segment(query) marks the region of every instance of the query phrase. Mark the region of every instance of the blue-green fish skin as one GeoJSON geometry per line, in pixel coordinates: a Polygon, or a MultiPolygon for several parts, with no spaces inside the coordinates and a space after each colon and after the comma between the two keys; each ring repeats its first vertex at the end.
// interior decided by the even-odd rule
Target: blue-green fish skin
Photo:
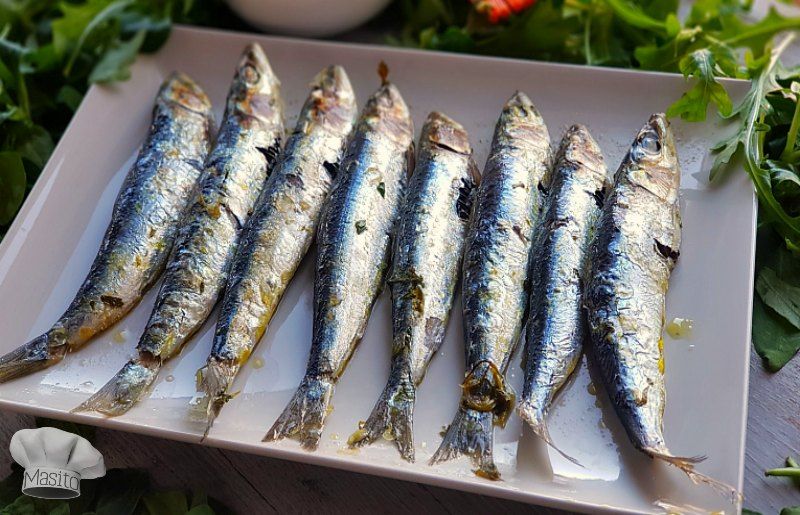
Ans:
{"type": "Polygon", "coordinates": [[[492,456],[494,425],[503,426],[513,408],[515,395],[505,382],[504,375],[520,336],[528,303],[528,272],[535,227],[541,211],[543,192],[547,189],[552,158],[549,135],[544,121],[529,98],[518,91],[505,105],[496,127],[491,149],[476,197],[464,258],[462,292],[467,367],[459,409],[431,463],[446,461],[462,455],[469,455],[477,467],[475,474],[490,479],[500,478],[492,456]]]}
{"type": "Polygon", "coordinates": [[[368,100],[361,114],[321,220],[317,240],[318,255],[314,288],[314,313],[312,346],[305,376],[290,402],[266,435],[263,441],[272,441],[287,437],[298,438],[305,449],[314,450],[318,445],[333,390],[363,335],[373,305],[382,289],[389,263],[391,238],[400,209],[407,178],[413,168],[413,124],[408,109],[397,88],[391,83],[385,82],[368,100]]]}
{"type": "Polygon", "coordinates": [[[413,428],[413,409],[417,386],[422,382],[429,363],[443,342],[461,269],[462,256],[479,174],[474,162],[467,132],[462,126],[442,113],[432,112],[422,129],[415,170],[410,180],[394,243],[391,273],[388,282],[392,293],[393,336],[391,369],[387,385],[366,422],[349,440],[350,446],[361,446],[375,441],[389,431],[402,457],[409,461],[414,461],[413,428]]]}
{"type": "Polygon", "coordinates": [[[663,461],[680,469],[695,483],[704,483],[731,496],[732,502],[737,503],[742,498],[735,489],[695,470],[695,465],[705,457],[679,457],[670,452],[663,435],[663,414],[666,400],[665,373],[662,333],[665,315],[665,304],[670,276],[678,260],[681,244],[681,222],[679,202],[680,172],[674,137],[664,114],[654,114],[638,133],[630,149],[615,175],[613,187],[598,221],[591,253],[591,275],[584,295],[592,350],[591,355],[614,408],[634,447],[652,458],[663,461]]]}
{"type": "Polygon", "coordinates": [[[23,346],[0,358],[0,382],[11,380],[60,362],[68,351],[78,350],[99,333],[109,328],[137,305],[145,293],[157,280],[163,271],[177,234],[180,220],[191,201],[212,137],[213,118],[211,102],[199,86],[189,77],[175,72],[165,80],[156,97],[149,134],[123,184],[114,205],[111,221],[87,277],[67,309],[50,330],[23,346]]]}
{"type": "Polygon", "coordinates": [[[313,241],[322,209],[330,191],[350,133],[357,115],[355,96],[345,70],[339,66],[330,66],[320,72],[312,83],[312,90],[302,110],[294,131],[286,143],[285,149],[267,183],[241,242],[233,263],[216,330],[212,349],[206,364],[198,373],[199,382],[198,389],[203,394],[196,406],[203,407],[208,428],[224,404],[233,394],[229,390],[238,371],[245,362],[266,330],[285,290],[313,241]]]}
{"type": "Polygon", "coordinates": [[[225,114],[213,147],[207,158],[200,188],[185,218],[151,315],[137,346],[137,357],[130,361],[102,388],[74,411],[97,411],[113,417],[125,413],[147,392],[165,361],[176,355],[208,318],[224,287],[237,243],[278,155],[283,131],[283,108],[280,96],[280,84],[260,46],[254,43],[246,48],[238,64],[227,99],[225,114]]]}
{"type": "Polygon", "coordinates": [[[530,307],[526,336],[526,346],[523,363],[525,377],[522,397],[517,408],[519,416],[527,422],[538,436],[555,448],[546,425],[547,412],[556,394],[564,385],[580,361],[586,336],[582,299],[589,263],[589,249],[594,229],[608,185],[608,174],[600,148],[585,127],[576,125],[567,130],[560,145],[541,219],[534,241],[534,258],[532,262],[530,307]]]}

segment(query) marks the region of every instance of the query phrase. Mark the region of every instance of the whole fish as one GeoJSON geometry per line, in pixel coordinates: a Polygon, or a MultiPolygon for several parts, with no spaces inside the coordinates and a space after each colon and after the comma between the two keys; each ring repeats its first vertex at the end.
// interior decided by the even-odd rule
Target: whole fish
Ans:
{"type": "Polygon", "coordinates": [[[87,277],[67,309],[49,331],[0,358],[0,383],[16,378],[60,362],[67,352],[79,349],[92,338],[118,321],[139,303],[144,294],[156,281],[163,271],[177,234],[181,217],[191,202],[209,146],[213,123],[212,106],[207,96],[193,80],[181,73],[174,73],[164,83],[157,94],[149,133],[133,166],[126,177],[114,205],[111,221],[87,277]]]}
{"type": "Polygon", "coordinates": [[[491,479],[500,478],[492,456],[494,424],[503,427],[513,407],[515,395],[505,382],[504,375],[519,338],[528,302],[528,270],[534,232],[541,211],[542,191],[546,190],[552,157],[549,134],[541,116],[526,95],[518,91],[505,105],[496,127],[489,157],[478,190],[467,241],[463,269],[463,318],[465,331],[467,367],[459,409],[431,463],[443,462],[463,454],[469,455],[477,467],[476,474],[491,479]]]}
{"type": "Polygon", "coordinates": [[[479,179],[467,133],[461,125],[441,113],[432,112],[423,127],[416,167],[409,183],[407,196],[399,222],[393,249],[392,268],[388,282],[392,292],[393,327],[392,362],[388,383],[367,421],[349,440],[350,446],[360,446],[374,441],[389,431],[403,458],[414,461],[412,422],[416,388],[422,381],[429,363],[443,342],[458,280],[476,183],[479,179]]]}
{"type": "Polygon", "coordinates": [[[334,387],[363,335],[374,303],[382,289],[389,262],[391,237],[400,208],[407,177],[413,167],[413,126],[407,106],[395,86],[385,81],[381,87],[371,96],[361,114],[340,169],[340,175],[332,191],[319,228],[317,266],[314,291],[314,314],[312,346],[305,376],[290,402],[266,435],[263,441],[271,441],[287,437],[297,437],[305,449],[312,450],[317,447],[334,387]]]}
{"type": "Polygon", "coordinates": [[[174,356],[208,318],[225,284],[228,270],[236,248],[236,244],[277,157],[283,132],[283,110],[279,95],[279,84],[260,46],[252,44],[246,48],[238,65],[227,100],[226,110],[219,133],[205,164],[204,177],[199,191],[181,229],[151,316],[137,346],[138,356],[130,361],[103,387],[74,411],[92,410],[115,416],[126,412],[143,396],[155,379],[164,361],[174,356]]]}
{"type": "Polygon", "coordinates": [[[319,73],[312,83],[312,90],[302,110],[295,128],[264,190],[237,251],[216,329],[212,350],[206,364],[198,373],[200,397],[197,406],[205,409],[208,428],[232,394],[228,391],[236,375],[264,333],[288,284],[312,243],[323,206],[329,192],[357,114],[354,92],[344,69],[338,66],[330,66],[319,73]]]}
{"type": "Polygon", "coordinates": [[[592,247],[592,268],[585,295],[593,358],[617,414],[634,446],[647,455],[682,469],[694,482],[701,481],[730,492],[735,490],[694,470],[694,466],[704,457],[679,457],[672,454],[666,445],[663,434],[663,417],[665,394],[663,343],[661,336],[665,313],[665,300],[669,278],[679,256],[681,237],[679,198],[680,173],[673,135],[664,114],[654,114],[639,132],[615,176],[613,189],[608,197],[597,225],[597,235],[592,247]]]}
{"type": "Polygon", "coordinates": [[[527,422],[538,436],[555,448],[546,425],[546,415],[555,395],[567,381],[579,362],[586,336],[582,299],[587,272],[589,249],[595,222],[599,215],[607,187],[607,172],[601,150],[585,127],[576,125],[568,129],[561,142],[541,220],[534,241],[534,259],[532,263],[530,309],[523,366],[525,375],[522,399],[517,409],[521,418],[527,422]]]}

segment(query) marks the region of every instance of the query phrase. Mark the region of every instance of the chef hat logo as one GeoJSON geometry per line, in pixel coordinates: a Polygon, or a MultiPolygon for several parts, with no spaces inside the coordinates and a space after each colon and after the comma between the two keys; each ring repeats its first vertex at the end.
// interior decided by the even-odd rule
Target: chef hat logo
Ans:
{"type": "Polygon", "coordinates": [[[102,454],[83,437],[53,427],[43,427],[35,429],[25,429],[15,432],[10,443],[10,451],[14,460],[25,469],[22,488],[23,493],[30,496],[52,499],[68,499],[80,496],[80,480],[105,476],[105,467],[102,454]]]}

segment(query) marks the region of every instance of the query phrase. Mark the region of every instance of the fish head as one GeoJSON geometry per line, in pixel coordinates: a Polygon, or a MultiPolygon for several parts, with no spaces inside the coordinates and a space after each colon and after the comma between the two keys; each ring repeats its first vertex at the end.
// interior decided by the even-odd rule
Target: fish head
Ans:
{"type": "Polygon", "coordinates": [[[556,159],[582,165],[577,170],[590,174],[606,186],[609,178],[602,151],[586,126],[579,124],[573,124],[565,133],[562,139],[556,159]]]}
{"type": "Polygon", "coordinates": [[[414,133],[413,122],[408,107],[396,86],[390,82],[386,81],[379,88],[368,100],[364,108],[363,119],[376,130],[402,146],[410,145],[413,140],[414,133]]]}
{"type": "Polygon", "coordinates": [[[195,81],[185,74],[180,72],[173,72],[164,82],[159,93],[159,101],[177,104],[182,106],[189,110],[203,114],[211,113],[212,105],[210,99],[195,81]]]}
{"type": "Polygon", "coordinates": [[[329,122],[346,127],[348,132],[357,115],[357,108],[355,94],[348,76],[344,68],[338,65],[331,65],[320,71],[311,83],[312,92],[311,99],[315,113],[324,116],[329,122]]]}
{"type": "Polygon", "coordinates": [[[256,43],[250,43],[244,50],[237,66],[232,86],[233,93],[232,97],[238,110],[252,117],[270,122],[282,117],[283,108],[280,104],[280,81],[274,73],[266,55],[260,45],[256,43]]]}
{"type": "Polygon", "coordinates": [[[501,115],[501,120],[505,119],[511,122],[511,125],[515,125],[544,126],[544,121],[538,110],[528,96],[521,91],[516,91],[504,105],[501,115]]]}
{"type": "Polygon", "coordinates": [[[677,196],[680,183],[680,172],[674,138],[668,120],[664,114],[658,113],[653,115],[638,133],[632,145],[627,158],[629,166],[625,167],[629,170],[628,176],[631,182],[643,187],[664,200],[673,201],[677,196]]]}
{"type": "Polygon", "coordinates": [[[422,146],[432,146],[442,148],[459,154],[468,155],[472,155],[472,149],[469,142],[467,131],[460,124],[441,112],[435,111],[429,114],[423,127],[420,141],[422,146]]]}

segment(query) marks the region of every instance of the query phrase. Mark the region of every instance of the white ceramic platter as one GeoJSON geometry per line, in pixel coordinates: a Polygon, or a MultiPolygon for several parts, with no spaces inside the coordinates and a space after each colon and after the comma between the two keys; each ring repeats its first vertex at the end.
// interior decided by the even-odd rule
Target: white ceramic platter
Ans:
{"type": "MultiPolygon", "coordinates": [[[[67,305],[82,282],[103,235],[117,191],[149,126],[152,100],[162,79],[176,68],[190,74],[208,91],[219,117],[238,54],[251,39],[261,42],[281,80],[290,118],[296,117],[315,73],[330,62],[345,65],[361,103],[378,86],[377,66],[380,59],[388,62],[391,77],[411,107],[417,128],[431,109],[442,110],[467,126],[480,164],[485,161],[494,123],[505,100],[518,88],[528,93],[541,111],[555,140],[570,123],[585,123],[598,140],[611,167],[616,167],[637,130],[652,112],[665,109],[686,87],[679,76],[286,39],[178,27],[160,53],[138,59],[131,80],[113,87],[92,87],[0,248],[0,351],[6,352],[48,329],[67,305]]],[[[354,452],[347,450],[346,438],[369,412],[387,378],[391,333],[389,296],[385,292],[376,305],[364,340],[335,391],[332,411],[318,452],[306,453],[293,441],[265,444],[259,440],[283,408],[303,374],[311,337],[313,257],[308,258],[291,284],[267,334],[236,381],[241,394],[226,406],[205,444],[580,511],[659,512],[661,503],[732,512],[732,505],[709,488],[692,484],[682,473],[642,456],[630,446],[601,388],[595,395],[585,363],[559,400],[552,414],[551,433],[557,443],[586,466],[580,469],[541,445],[514,415],[505,429],[496,431],[496,458],[504,480],[495,483],[474,476],[466,459],[431,468],[427,463],[456,408],[464,364],[459,302],[442,349],[435,358],[420,389],[415,416],[416,464],[404,463],[388,441],[354,452]]],[[[709,158],[705,150],[723,131],[710,122],[703,124],[674,123],[681,161],[684,240],[668,298],[668,316],[694,319],[692,338],[665,342],[668,399],[665,417],[666,440],[676,454],[709,456],[698,468],[702,472],[741,488],[742,483],[756,206],[752,189],[744,173],[737,172],[720,186],[709,187],[706,181],[709,158]]],[[[187,403],[194,391],[195,372],[209,351],[216,312],[180,356],[165,365],[150,398],[117,420],[68,412],[108,380],[130,356],[154,301],[155,287],[133,313],[89,345],[52,368],[0,386],[0,408],[199,443],[201,430],[186,418],[187,403]]],[[[509,373],[511,385],[520,390],[519,352],[509,373]]],[[[727,86],[739,95],[747,85],[730,82],[727,86]]]]}

